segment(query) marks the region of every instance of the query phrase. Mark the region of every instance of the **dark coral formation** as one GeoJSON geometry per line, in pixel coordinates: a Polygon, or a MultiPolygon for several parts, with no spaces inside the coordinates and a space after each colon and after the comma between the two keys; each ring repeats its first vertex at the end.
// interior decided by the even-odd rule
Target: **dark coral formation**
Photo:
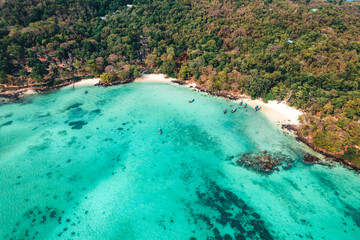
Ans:
{"type": "Polygon", "coordinates": [[[85,125],[88,123],[84,121],[73,121],[75,122],[71,122],[67,125],[71,126],[71,129],[80,129],[85,125]]]}
{"type": "Polygon", "coordinates": [[[286,170],[291,168],[293,165],[293,160],[289,157],[284,154],[280,153],[271,153],[266,151],[262,151],[261,153],[255,154],[250,152],[244,154],[237,160],[237,164],[243,166],[248,167],[255,170],[259,172],[270,173],[277,169],[277,171],[281,168],[286,170]]]}
{"type": "Polygon", "coordinates": [[[208,239],[273,239],[260,215],[253,210],[245,201],[240,198],[234,193],[226,189],[224,189],[215,184],[215,182],[211,182],[207,192],[197,192],[198,197],[201,204],[209,208],[216,213],[214,217],[198,213],[200,214],[193,213],[194,218],[198,221],[201,221],[207,225],[212,231],[212,236],[208,236],[208,239]],[[229,226],[233,230],[230,232],[223,232],[225,226],[229,226]]]}
{"type": "Polygon", "coordinates": [[[43,224],[56,224],[58,218],[62,219],[61,218],[64,212],[54,207],[48,207],[42,208],[37,206],[30,209],[23,214],[22,220],[17,222],[12,230],[10,234],[5,234],[5,239],[36,239],[39,234],[39,232],[33,228],[43,224]]]}
{"type": "Polygon", "coordinates": [[[84,104],[81,103],[75,103],[71,105],[66,108],[66,111],[78,108],[84,104]]]}

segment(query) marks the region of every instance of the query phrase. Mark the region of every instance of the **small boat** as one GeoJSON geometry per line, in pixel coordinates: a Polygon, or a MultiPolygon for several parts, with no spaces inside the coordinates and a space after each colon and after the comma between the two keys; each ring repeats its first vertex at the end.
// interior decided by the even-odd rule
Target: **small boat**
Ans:
{"type": "Polygon", "coordinates": [[[159,128],[158,133],[161,134],[162,134],[162,132],[161,128],[159,128]]]}
{"type": "Polygon", "coordinates": [[[242,107],[246,108],[247,107],[247,103],[244,103],[244,106],[242,107]]]}
{"type": "Polygon", "coordinates": [[[236,108],[235,108],[230,112],[233,113],[236,111],[236,108]]]}
{"type": "Polygon", "coordinates": [[[225,115],[227,113],[227,109],[225,108],[223,112],[224,112],[225,115]]]}
{"type": "Polygon", "coordinates": [[[194,99],[193,99],[188,102],[190,103],[194,102],[194,99]]]}
{"type": "Polygon", "coordinates": [[[258,111],[262,108],[257,105],[255,108],[255,111],[258,111]]]}
{"type": "Polygon", "coordinates": [[[87,94],[89,92],[86,90],[85,89],[84,94],[87,94]]]}
{"type": "Polygon", "coordinates": [[[242,101],[239,103],[240,107],[243,103],[243,101],[242,101]]]}

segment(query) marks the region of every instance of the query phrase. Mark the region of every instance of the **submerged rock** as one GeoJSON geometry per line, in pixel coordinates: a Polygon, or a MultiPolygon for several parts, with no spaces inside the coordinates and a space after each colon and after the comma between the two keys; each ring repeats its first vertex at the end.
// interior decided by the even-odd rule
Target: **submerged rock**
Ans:
{"type": "Polygon", "coordinates": [[[292,164],[293,160],[285,155],[281,153],[270,153],[266,151],[262,152],[258,154],[248,153],[243,154],[237,161],[237,164],[254,169],[256,171],[267,173],[270,173],[274,171],[274,170],[279,171],[279,166],[282,166],[283,169],[288,169],[292,167],[292,164]]]}
{"type": "Polygon", "coordinates": [[[13,122],[14,121],[10,121],[6,122],[2,124],[0,124],[0,128],[11,125],[13,122]]]}
{"type": "Polygon", "coordinates": [[[315,164],[323,164],[321,160],[317,157],[308,153],[308,154],[305,155],[302,161],[306,164],[310,165],[315,164]]]}
{"type": "Polygon", "coordinates": [[[71,129],[80,129],[85,125],[88,123],[84,121],[75,121],[73,122],[68,123],[69,126],[71,126],[71,129]]]}

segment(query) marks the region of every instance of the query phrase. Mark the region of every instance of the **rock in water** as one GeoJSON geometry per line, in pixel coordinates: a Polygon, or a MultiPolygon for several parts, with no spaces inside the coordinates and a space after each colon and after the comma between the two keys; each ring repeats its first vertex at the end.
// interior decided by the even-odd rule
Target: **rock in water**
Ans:
{"type": "Polygon", "coordinates": [[[317,157],[308,153],[308,154],[305,155],[303,159],[303,161],[304,163],[309,165],[314,164],[322,164],[321,160],[317,157]]]}
{"type": "Polygon", "coordinates": [[[270,153],[266,151],[264,151],[257,154],[250,153],[246,153],[241,156],[237,162],[237,164],[247,167],[259,172],[270,173],[274,171],[275,170],[279,171],[279,166],[283,166],[283,169],[288,169],[292,167],[292,164],[293,160],[287,156],[281,153],[270,153]]]}

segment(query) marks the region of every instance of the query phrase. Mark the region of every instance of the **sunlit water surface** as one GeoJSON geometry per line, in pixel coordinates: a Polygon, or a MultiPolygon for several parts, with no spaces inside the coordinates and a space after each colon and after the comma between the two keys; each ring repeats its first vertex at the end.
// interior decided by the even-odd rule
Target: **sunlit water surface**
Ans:
{"type": "Polygon", "coordinates": [[[216,239],[360,239],[360,180],[358,175],[342,167],[310,166],[303,164],[301,160],[305,153],[304,147],[292,137],[285,135],[259,112],[251,108],[240,108],[236,113],[223,115],[222,109],[226,107],[230,110],[236,103],[203,95],[182,87],[159,83],[134,83],[110,88],[87,87],[65,88],[53,93],[27,97],[21,102],[0,106],[0,239],[216,239]],[[276,153],[281,152],[294,160],[294,167],[267,175],[258,173],[235,164],[236,157],[248,152],[265,151],[276,153]],[[160,126],[164,134],[157,134],[160,126]],[[187,103],[194,97],[195,103],[187,103]]]}

